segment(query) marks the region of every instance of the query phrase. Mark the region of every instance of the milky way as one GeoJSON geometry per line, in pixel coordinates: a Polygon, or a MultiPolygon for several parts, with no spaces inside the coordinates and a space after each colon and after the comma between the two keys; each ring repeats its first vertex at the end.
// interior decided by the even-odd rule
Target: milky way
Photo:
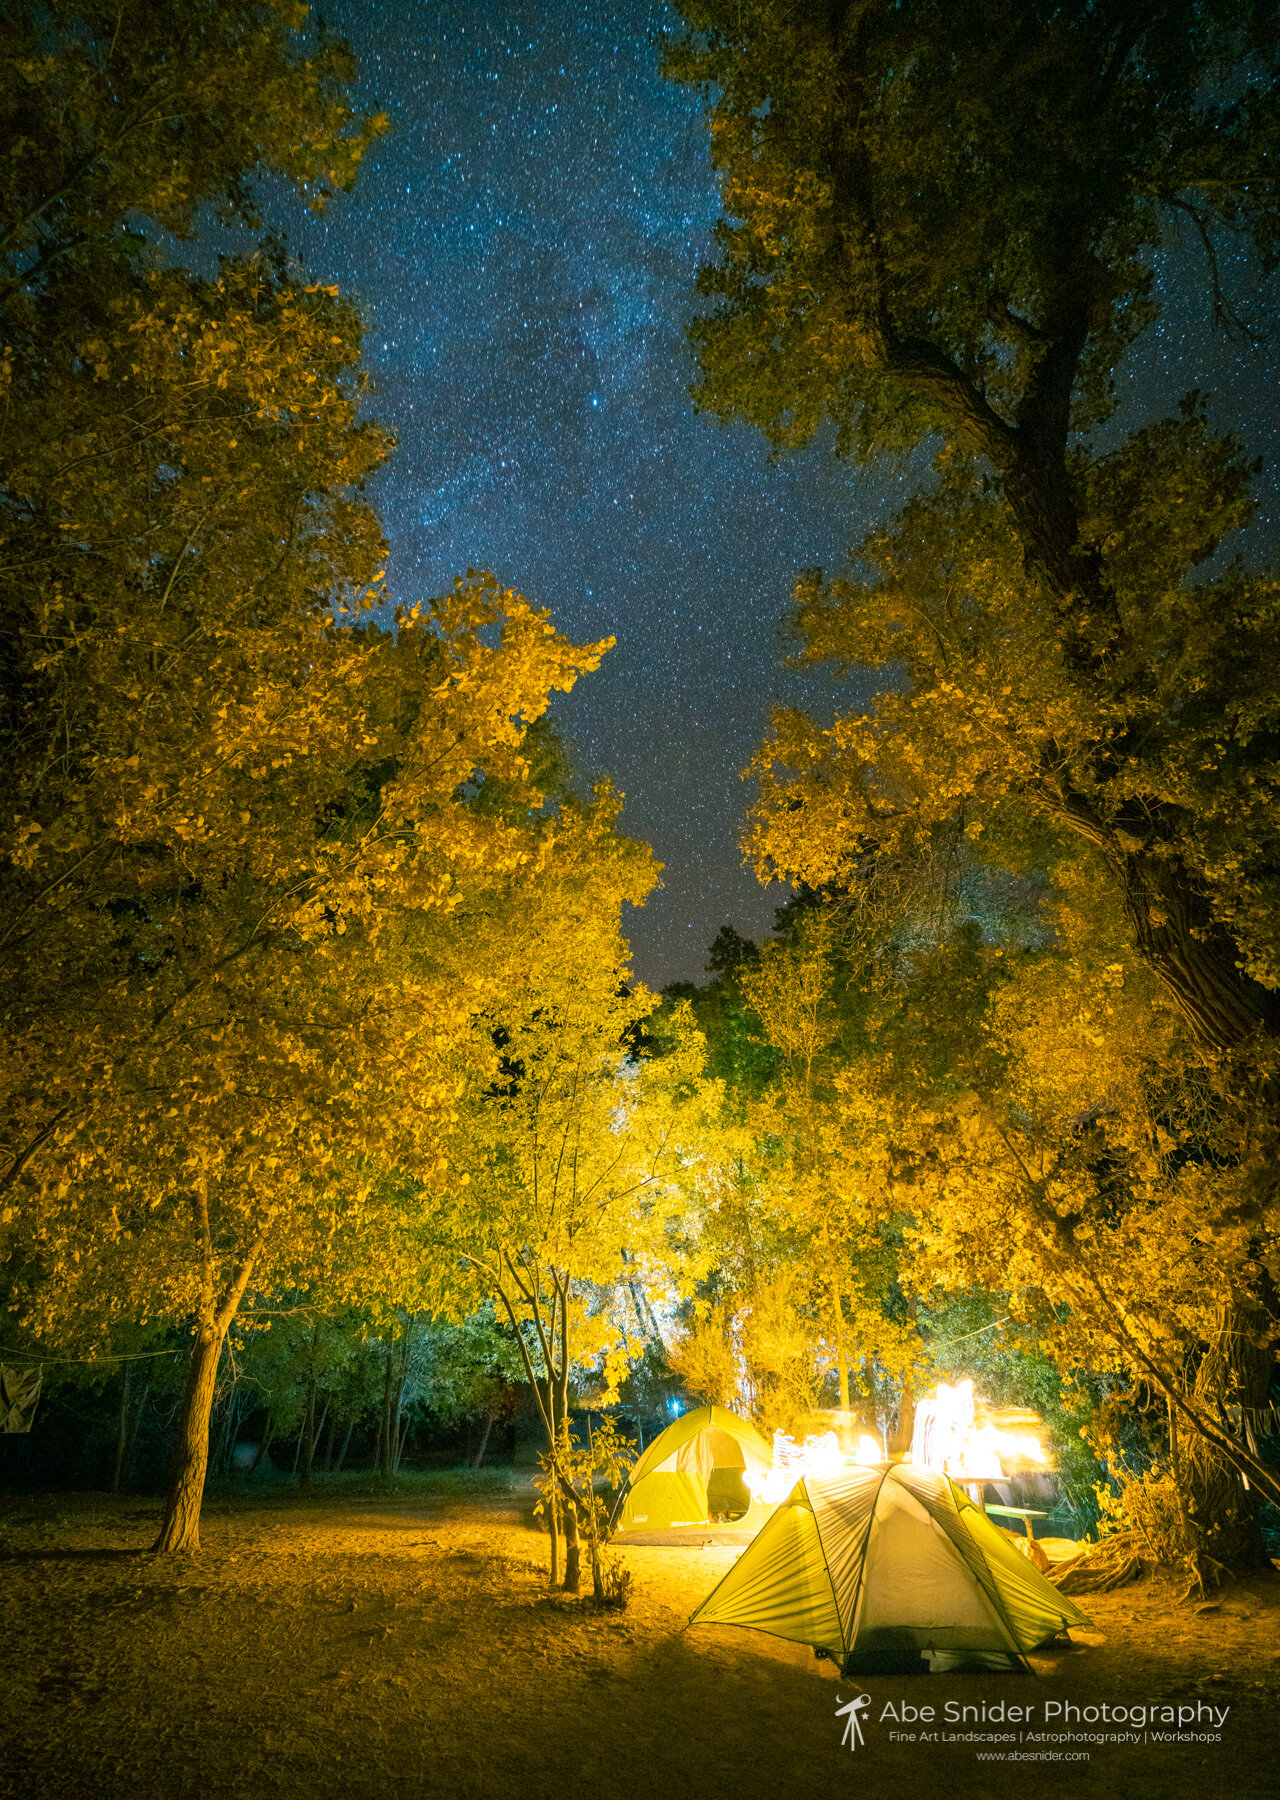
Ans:
{"type": "MultiPolygon", "coordinates": [[[[701,976],[707,946],[723,922],[759,937],[784,893],[758,885],[737,847],[750,790],[740,779],[777,700],[829,703],[819,680],[785,671],[779,626],[798,569],[831,562],[904,498],[919,469],[855,470],[836,464],[825,444],[773,465],[759,436],[694,414],[688,395],[692,369],[684,334],[719,206],[697,97],[662,82],[659,42],[675,21],[657,0],[613,7],[580,0],[433,5],[426,0],[348,0],[325,11],[360,56],[362,103],[391,114],[392,133],[370,156],[356,190],[319,223],[292,221],[293,238],[312,268],[354,289],[366,304],[376,412],[398,433],[400,450],[375,492],[391,542],[397,597],[440,591],[468,567],[486,568],[552,612],[575,638],[617,637],[603,667],[556,708],[584,783],[608,772],[627,794],[624,828],[650,842],[665,867],[663,889],[627,923],[638,972],[653,984],[701,976]]],[[[1127,413],[1167,407],[1193,383],[1216,390],[1219,415],[1266,433],[1271,351],[1215,344],[1204,325],[1192,252],[1175,246],[1168,268],[1170,319],[1140,350],[1126,379],[1127,413]]]]}

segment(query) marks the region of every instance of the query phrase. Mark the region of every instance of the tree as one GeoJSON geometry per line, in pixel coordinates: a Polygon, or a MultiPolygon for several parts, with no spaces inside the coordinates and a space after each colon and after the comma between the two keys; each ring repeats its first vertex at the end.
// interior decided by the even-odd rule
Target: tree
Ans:
{"type": "MultiPolygon", "coordinates": [[[[1134,950],[1184,1017],[1197,1053],[1213,1070],[1233,1175],[1213,1201],[1207,1231],[1241,1220],[1233,1302],[1214,1327],[1224,1406],[1264,1400],[1275,1334],[1277,918],[1274,750],[1280,709],[1267,643],[1274,630],[1274,582],[1236,568],[1199,582],[1191,575],[1249,515],[1248,468],[1239,446],[1210,432],[1197,399],[1105,452],[1083,436],[1111,412],[1120,356],[1155,317],[1151,263],[1174,219],[1190,220],[1208,260],[1215,311],[1230,324],[1217,255],[1223,229],[1241,231],[1269,269],[1277,253],[1275,44],[1266,8],[1195,0],[1151,13],[1123,5],[828,5],[800,10],[689,0],[691,34],[672,62],[677,76],[714,87],[712,146],[725,182],[720,264],[703,278],[721,306],[695,326],[704,405],[755,421],[780,447],[803,442],[831,420],[841,447],[867,454],[941,440],[937,482],[860,548],[871,578],[807,579],[798,597],[803,654],[884,671],[874,707],[821,730],[799,715],[781,716],[758,764],[764,782],[753,847],[767,872],[853,887],[874,856],[917,848],[946,819],[1009,847],[1015,866],[1066,864],[1081,847],[1124,916],[1134,950]]],[[[1220,1454],[1250,1460],[1238,1438],[1220,1454]]]]}
{"type": "Polygon", "coordinates": [[[118,253],[141,218],[180,239],[194,236],[201,205],[213,205],[223,219],[258,225],[252,182],[265,173],[282,175],[320,209],[335,192],[350,186],[365,150],[387,128],[385,116],[360,118],[347,94],[355,62],[346,44],[310,22],[309,8],[295,0],[193,0],[178,11],[159,0],[52,0],[40,5],[22,0],[5,10],[10,77],[0,98],[0,118],[9,152],[0,181],[0,251],[10,270],[3,303],[32,326],[31,298],[72,268],[116,275],[118,253]]]}
{"type": "Polygon", "coordinates": [[[328,1270],[339,1233],[366,1227],[392,1188],[375,1178],[389,1163],[420,1179],[437,1168],[455,1086],[450,1049],[495,966],[479,951],[460,982],[440,968],[461,881],[502,880],[530,859],[527,830],[473,803],[482,776],[538,802],[521,749],[530,724],[605,648],[577,652],[528,604],[481,576],[396,612],[394,631],[367,628],[375,605],[390,625],[382,531],[360,488],[390,450],[386,435],[363,417],[359,312],[269,247],[207,276],[164,264],[135,229],[139,218],[182,234],[206,201],[251,221],[250,179],[281,172],[321,197],[347,180],[378,123],[357,121],[340,92],[351,62],[337,45],[300,50],[301,10],[211,3],[189,9],[60,7],[26,11],[4,300],[11,337],[0,510],[5,814],[0,844],[4,1128],[0,1156],[0,1228],[24,1265],[23,1308],[34,1330],[92,1338],[123,1313],[193,1321],[193,1354],[161,1549],[195,1548],[219,1355],[244,1296],[280,1278],[303,1286],[328,1270]]]}
{"type": "MultiPolygon", "coordinates": [[[[456,874],[480,861],[499,873],[522,859],[518,830],[477,813],[459,791],[481,769],[522,784],[521,735],[557,688],[586,666],[528,605],[481,579],[402,613],[396,636],[348,628],[382,591],[378,522],[350,491],[386,451],[383,438],[356,418],[360,390],[345,381],[360,345],[354,310],[254,263],[228,266],[214,284],[162,273],[125,304],[93,379],[68,368],[61,413],[68,438],[34,447],[13,488],[30,498],[28,542],[44,528],[52,545],[42,567],[11,583],[10,789],[15,805],[5,886],[6,1220],[22,1218],[47,1274],[105,1241],[145,1245],[161,1262],[127,1280],[154,1307],[195,1311],[201,1323],[167,1542],[192,1541],[220,1345],[251,1280],[262,1282],[272,1253],[299,1254],[286,1220],[315,1219],[322,1249],[340,1211],[332,1186],[341,1168],[353,1194],[372,1191],[351,1162],[366,1141],[362,1100],[386,1093],[388,1070],[417,1085],[417,1120],[447,1116],[449,1027],[466,1007],[436,979],[406,971],[406,942],[451,913],[456,874]]],[[[49,1286],[41,1306],[80,1298],[94,1317],[86,1281],[49,1286]]]]}
{"type": "Polygon", "coordinates": [[[468,1272],[472,1291],[489,1299],[514,1332],[543,1425],[554,1495],[569,1534],[564,1585],[575,1591],[579,1580],[579,1524],[594,1516],[573,1472],[583,1473],[569,1446],[572,1383],[590,1369],[601,1375],[607,1400],[624,1373],[625,1338],[617,1316],[637,1281],[653,1295],[668,1285],[686,1247],[682,1189],[694,1185],[705,1149],[696,1136],[705,1116],[700,1039],[683,1017],[659,1056],[636,1049],[636,1037],[655,1000],[629,982],[619,926],[621,902],[642,902],[656,876],[647,850],[615,837],[618,799],[605,789],[589,807],[566,801],[550,839],[546,881],[537,912],[525,905],[518,930],[536,940],[523,954],[524,980],[510,983],[499,1008],[475,1016],[476,1069],[461,1100],[449,1180],[436,1184],[425,1200],[423,1227],[434,1260],[456,1258],[468,1272]]]}
{"type": "Polygon", "coordinates": [[[754,1120],[757,1137],[768,1137],[777,1148],[769,1174],[773,1184],[787,1187],[793,1225],[808,1230],[810,1254],[820,1267],[829,1296],[829,1318],[834,1345],[840,1409],[849,1411],[849,1361],[843,1285],[836,1241],[842,1235],[841,1202],[850,1199],[839,1179],[839,1155],[824,1154],[823,1135],[831,1120],[819,1088],[820,1064],[838,1032],[833,993],[832,953],[838,926],[829,908],[803,916],[789,942],[767,945],[757,965],[743,977],[744,999],[760,1020],[766,1037],[781,1055],[780,1079],[754,1120]]]}
{"type": "Polygon", "coordinates": [[[12,1074],[0,1186],[10,1188],[78,1110],[43,1061],[71,1041],[91,1066],[95,1033],[112,1027],[121,923],[150,913],[155,961],[178,893],[189,917],[213,897],[277,801],[276,823],[329,797],[295,775],[346,740],[323,719],[330,689],[354,670],[351,645],[323,644],[326,606],[364,592],[384,549],[376,519],[355,495],[390,447],[384,433],[359,421],[359,315],[331,289],[307,284],[276,255],[229,264],[216,282],[163,266],[146,248],[140,224],[189,237],[203,203],[253,224],[252,180],[281,173],[322,199],[347,181],[382,121],[358,119],[342,94],[352,58],[336,40],[304,47],[302,8],[201,0],[179,16],[164,7],[61,4],[12,8],[14,80],[5,86],[11,153],[2,179],[5,414],[0,450],[0,646],[7,811],[0,837],[5,907],[6,1070],[12,1074]]]}
{"type": "MultiPolygon", "coordinates": [[[[202,0],[179,17],[166,7],[70,5],[14,8],[15,79],[5,87],[13,154],[3,177],[7,383],[0,510],[4,769],[12,804],[0,833],[8,1091],[0,1186],[9,1190],[79,1117],[122,1058],[116,986],[132,955],[157,968],[200,940],[203,913],[214,961],[250,952],[256,930],[231,924],[248,845],[260,847],[257,872],[289,859],[282,835],[343,785],[344,720],[325,721],[330,692],[357,669],[354,647],[322,628],[328,604],[364,591],[384,549],[376,519],[355,494],[389,449],[385,433],[359,422],[359,314],[272,257],[228,264],[217,281],[165,267],[145,250],[140,221],[188,237],[205,202],[253,223],[250,181],[277,172],[323,196],[348,180],[380,122],[358,120],[341,93],[352,59],[336,41],[302,51],[303,10],[202,0]],[[318,788],[296,777],[332,750],[339,756],[318,788]]],[[[155,1023],[170,1018],[173,989],[152,1007],[155,1023]]]]}
{"type": "MultiPolygon", "coordinates": [[[[372,707],[356,730],[361,756],[344,756],[343,785],[357,799],[318,833],[311,808],[284,839],[293,853],[284,868],[258,867],[247,844],[241,866],[209,871],[206,898],[180,882],[115,923],[108,993],[81,980],[98,1007],[88,1021],[63,1009],[27,1033],[20,1099],[35,1109],[44,1089],[63,1116],[24,1165],[6,1214],[43,1277],[26,1294],[27,1319],[49,1337],[72,1319],[90,1333],[121,1311],[197,1319],[196,1348],[164,1548],[190,1547],[195,1533],[220,1347],[247,1291],[268,1291],[274,1278],[303,1287],[333,1267],[335,1236],[345,1234],[374,1252],[397,1189],[381,1175],[390,1166],[419,1181],[439,1169],[458,1083],[452,1046],[466,1034],[473,1007],[496,1001],[494,971],[473,939],[466,980],[431,964],[452,932],[455,871],[475,886],[475,862],[499,877],[531,854],[511,827],[475,818],[458,789],[481,755],[509,767],[507,704],[532,711],[526,650],[539,660],[555,642],[529,614],[534,643],[523,642],[519,609],[504,646],[485,647],[479,634],[512,609],[492,587],[456,593],[435,612],[434,629],[351,647],[350,674],[388,655],[399,676],[395,720],[376,731],[373,700],[387,698],[369,669],[372,707]],[[364,780],[391,760],[399,772],[371,791],[364,780]]],[[[75,913],[60,918],[60,939],[79,951],[75,913]]],[[[359,682],[332,695],[349,708],[359,682]]],[[[274,833],[267,829],[255,849],[269,856],[274,833]]],[[[95,936],[102,927],[91,912],[81,929],[95,936]]]]}
{"type": "Polygon", "coordinates": [[[853,1400],[899,1420],[909,1433],[912,1383],[922,1353],[899,1278],[896,1209],[873,1154],[864,1096],[850,1088],[850,1075],[869,1054],[876,1032],[900,1004],[893,920],[812,890],[779,909],[775,938],[759,948],[722,931],[711,954],[712,984],[667,991],[689,999],[708,1036],[708,1067],[725,1073],[726,1128],[733,1132],[735,1167],[721,1176],[706,1215],[707,1256],[714,1270],[708,1294],[679,1349],[679,1371],[692,1391],[705,1392],[707,1379],[724,1390],[729,1357],[737,1371],[733,1383],[765,1424],[789,1430],[819,1399],[825,1376],[834,1369],[839,1408],[848,1415],[853,1400]]]}
{"type": "MultiPolygon", "coordinates": [[[[1036,800],[1063,828],[1086,838],[1125,900],[1137,944],[1208,1046],[1231,1051],[1278,1019],[1271,989],[1204,890],[1193,847],[1197,810],[1183,798],[1108,780],[1140,732],[1151,662],[1127,588],[1139,571],[1091,527],[1084,481],[1097,459],[1081,459],[1072,439],[1110,411],[1119,354],[1152,321],[1151,260],[1173,215],[1193,220],[1211,258],[1224,225],[1250,235],[1268,267],[1280,243],[1276,190],[1264,171],[1278,128],[1269,9],[1236,0],[1190,0],[1152,13],[1124,4],[1031,7],[993,0],[960,9],[925,0],[902,6],[831,3],[792,11],[767,0],[691,0],[682,8],[693,30],[670,63],[676,77],[715,89],[710,128],[728,216],[718,230],[723,260],[702,279],[722,305],[693,328],[702,370],[699,400],[725,416],[747,416],[782,446],[806,441],[826,418],[861,452],[913,443],[933,431],[982,459],[998,482],[1055,659],[1090,714],[1096,690],[1121,704],[1088,756],[1065,763],[1052,736],[1026,746],[1036,800]]],[[[1126,458],[1145,515],[1167,472],[1149,453],[1126,458]]],[[[1200,518],[1191,493],[1186,535],[1203,554],[1222,522],[1200,518]]],[[[1173,571],[1164,556],[1151,592],[1173,571]]]]}
{"type": "Polygon", "coordinates": [[[492,1303],[487,1303],[459,1324],[443,1319],[430,1321],[425,1334],[425,1399],[433,1418],[449,1426],[482,1419],[480,1442],[472,1466],[481,1467],[494,1425],[511,1419],[524,1369],[510,1329],[498,1322],[492,1303]]]}
{"type": "Polygon", "coordinates": [[[1194,1576],[1201,1586],[1221,1569],[1256,1556],[1252,1507],[1239,1505],[1239,1474],[1274,1499],[1280,1487],[1254,1439],[1266,1429],[1260,1416],[1227,1415],[1220,1399],[1234,1377],[1225,1357],[1268,1361],[1266,1345],[1244,1343],[1221,1328],[1237,1301],[1241,1264],[1247,1264],[1249,1227],[1228,1217],[1236,1170],[1222,1152],[1223,1121],[1179,1017],[1125,943],[1122,924],[1113,914],[1110,944],[1100,939],[1093,895],[1086,924],[1075,908],[1059,907],[1057,942],[1037,950],[984,946],[971,930],[935,952],[919,970],[920,995],[928,995],[928,1021],[918,1015],[911,1042],[888,1047],[882,1075],[896,1095],[885,1111],[898,1179],[916,1214],[908,1234],[917,1280],[930,1297],[984,1290],[1004,1296],[1002,1306],[1064,1369],[1115,1373],[1162,1398],[1167,1414],[1167,1453],[1172,1459],[1194,1576]]]}

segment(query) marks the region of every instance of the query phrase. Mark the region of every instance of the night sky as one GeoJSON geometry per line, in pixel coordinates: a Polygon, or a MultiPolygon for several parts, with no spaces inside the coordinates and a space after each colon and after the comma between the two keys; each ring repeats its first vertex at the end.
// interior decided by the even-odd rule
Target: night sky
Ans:
{"type": "MultiPolygon", "coordinates": [[[[784,671],[779,626],[798,569],[833,562],[873,521],[897,508],[916,472],[838,466],[824,444],[775,466],[757,434],[694,414],[687,392],[693,369],[684,334],[719,207],[697,98],[660,81],[658,37],[674,20],[657,0],[613,7],[590,0],[493,0],[437,5],[428,0],[347,0],[324,11],[360,55],[362,104],[391,114],[392,134],[370,155],[356,189],[320,223],[291,218],[291,236],[312,270],[364,299],[377,414],[399,434],[400,451],[375,491],[392,544],[391,577],[398,600],[444,589],[468,567],[485,568],[552,611],[560,628],[580,639],[616,635],[617,648],[557,709],[583,782],[609,772],[627,795],[624,828],[649,841],[665,866],[663,889],[628,922],[637,972],[653,985],[701,977],[707,947],[723,922],[759,938],[786,890],[759,886],[737,847],[750,790],[741,778],[776,699],[825,701],[821,681],[784,671]]],[[[1227,344],[1206,327],[1195,246],[1174,243],[1163,275],[1170,309],[1126,371],[1124,419],[1166,410],[1193,384],[1213,393],[1215,417],[1246,429],[1255,448],[1276,455],[1275,345],[1227,344]]]]}

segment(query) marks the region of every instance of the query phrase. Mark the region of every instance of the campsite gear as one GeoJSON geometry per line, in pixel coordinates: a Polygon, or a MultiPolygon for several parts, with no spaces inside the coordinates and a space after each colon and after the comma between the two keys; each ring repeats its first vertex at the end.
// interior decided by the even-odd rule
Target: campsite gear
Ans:
{"type": "Polygon", "coordinates": [[[772,1510],[754,1501],[743,1479],[745,1473],[764,1474],[771,1466],[770,1448],[751,1425],[723,1407],[707,1406],[686,1412],[656,1437],[633,1467],[613,1518],[616,1533],[638,1530],[652,1532],[687,1526],[708,1526],[714,1514],[731,1519],[738,1528],[762,1524],[772,1510]]]}
{"type": "Polygon", "coordinates": [[[1087,1617],[1052,1585],[950,1478],[921,1465],[855,1466],[837,1477],[803,1477],[689,1622],[738,1625],[814,1646],[816,1653],[840,1662],[846,1675],[937,1671],[957,1667],[1005,1669],[1026,1665],[1024,1653],[1072,1625],[1088,1625],[1087,1617]]]}
{"type": "Polygon", "coordinates": [[[42,1370],[0,1364],[0,1433],[30,1433],[41,1388],[42,1370]]]}

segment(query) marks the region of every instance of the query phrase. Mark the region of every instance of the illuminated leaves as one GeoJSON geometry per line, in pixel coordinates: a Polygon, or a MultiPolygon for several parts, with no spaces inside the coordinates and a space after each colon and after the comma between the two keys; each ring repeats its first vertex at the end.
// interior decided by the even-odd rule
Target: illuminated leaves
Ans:
{"type": "Polygon", "coordinates": [[[0,103],[7,153],[0,174],[0,215],[6,222],[4,249],[19,258],[33,283],[68,256],[92,263],[103,243],[127,219],[145,219],[180,237],[193,236],[198,207],[208,201],[226,218],[257,223],[251,181],[267,171],[284,176],[319,209],[335,192],[350,186],[363,155],[387,127],[385,116],[360,117],[346,92],[355,67],[348,48],[330,34],[317,34],[308,7],[279,0],[192,0],[181,15],[163,7],[120,7],[97,0],[55,0],[52,5],[11,8],[6,23],[10,71],[0,103]]]}
{"type": "Polygon", "coordinates": [[[1177,24],[1112,3],[1062,16],[994,0],[958,9],[934,1],[781,11],[771,0],[681,0],[688,33],[667,55],[667,73],[709,95],[710,150],[723,187],[716,260],[700,284],[719,303],[692,326],[700,363],[699,402],[723,417],[747,418],[783,448],[805,442],[829,420],[846,450],[903,450],[934,429],[952,436],[974,427],[996,442],[1000,424],[1025,421],[1044,443],[1068,423],[1085,430],[1114,408],[1113,370],[1124,349],[1156,316],[1151,273],[1172,213],[1193,217],[1211,244],[1224,225],[1254,235],[1266,258],[1277,244],[1275,195],[1257,175],[1276,149],[1277,115],[1271,84],[1275,46],[1258,38],[1257,14],[1227,2],[1180,12],[1177,24]],[[1066,367],[1071,393],[1051,392],[1066,367]]]}
{"type": "MultiPolygon", "coordinates": [[[[365,1233],[386,1192],[375,1177],[388,1166],[421,1181],[439,1174],[459,1088],[458,1046],[512,978],[511,945],[485,924],[491,891],[516,884],[526,907],[557,841],[568,863],[591,861],[579,815],[540,819],[523,749],[529,725],[609,647],[570,645],[543,613],[484,575],[402,608],[394,630],[382,533],[359,488],[388,452],[386,437],[362,417],[359,315],[336,293],[255,260],[225,265],[217,280],[125,267],[116,289],[92,294],[73,271],[62,289],[71,320],[98,309],[91,365],[73,338],[25,361],[23,403],[9,441],[8,570],[0,579],[8,645],[6,807],[0,814],[4,1054],[3,1213],[36,1256],[41,1282],[28,1298],[41,1329],[95,1331],[121,1310],[178,1318],[224,1304],[249,1266],[255,1283],[328,1265],[338,1238],[365,1233]],[[471,803],[481,779],[504,783],[512,804],[502,817],[471,803]],[[375,596],[381,625],[353,602],[375,596]]],[[[619,850],[611,861],[629,898],[647,891],[634,856],[619,850]]]]}

